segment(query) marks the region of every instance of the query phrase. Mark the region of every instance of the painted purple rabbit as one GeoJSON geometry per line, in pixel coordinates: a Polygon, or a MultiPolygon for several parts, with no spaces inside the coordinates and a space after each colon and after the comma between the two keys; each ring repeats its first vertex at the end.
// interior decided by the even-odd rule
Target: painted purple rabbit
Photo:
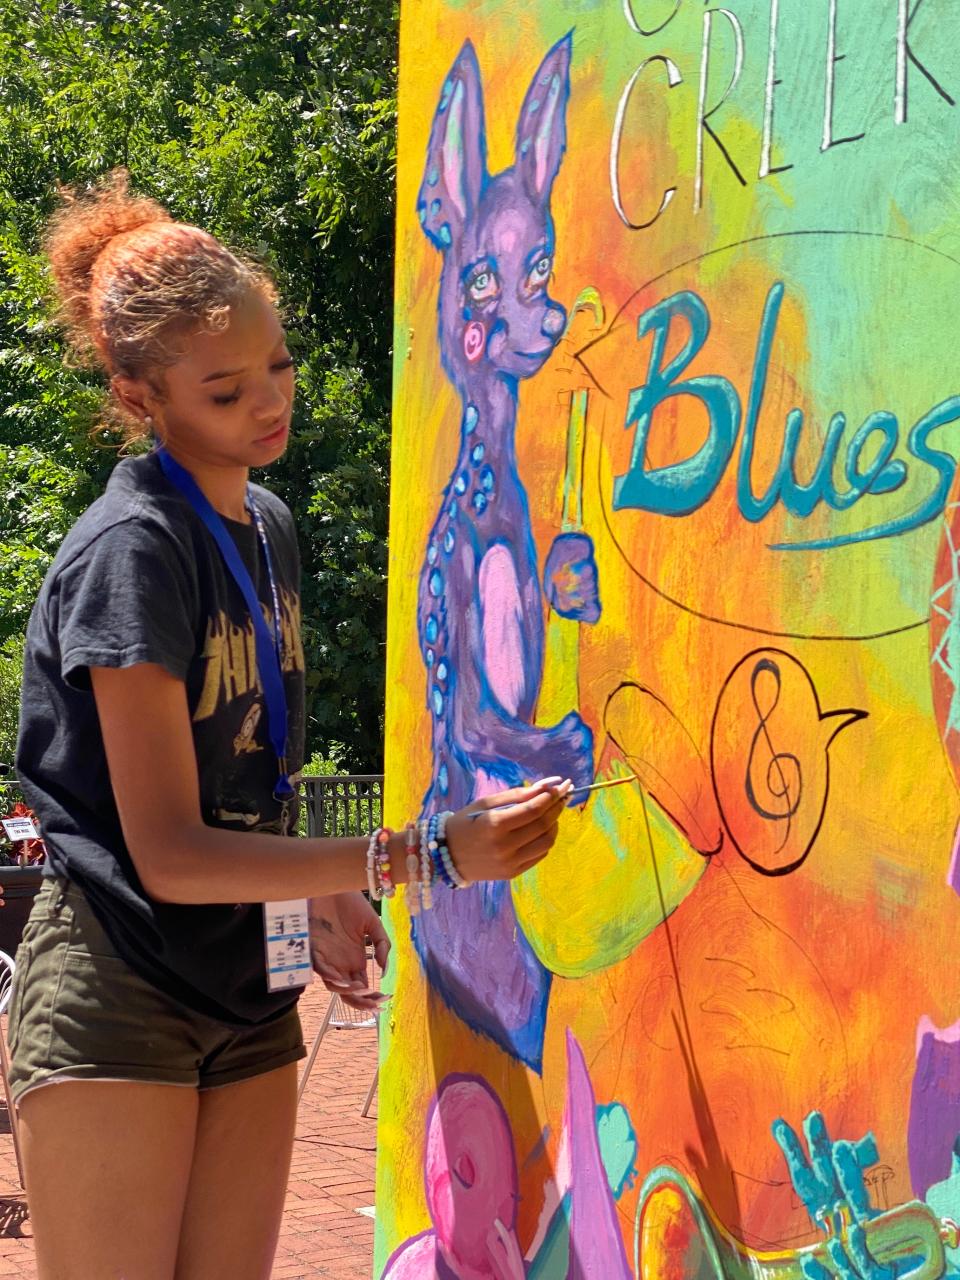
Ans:
{"type": "MultiPolygon", "coordinates": [[[[553,728],[533,725],[542,672],[544,641],[543,600],[525,490],[519,476],[514,440],[519,382],[540,371],[564,331],[567,313],[547,293],[555,251],[549,197],[565,148],[565,120],[572,39],[568,34],[549,51],[526,93],[517,128],[515,165],[491,178],[487,171],[482,92],[476,55],[469,40],[463,47],[443,87],[432,128],[418,209],[424,231],[443,256],[439,304],[439,336],[442,365],[462,399],[459,454],[429,538],[419,589],[418,622],[432,724],[432,782],[424,802],[424,813],[457,808],[484,794],[552,774],[571,778],[579,785],[593,780],[593,734],[574,710],[553,728]]],[[[456,893],[439,890],[433,911],[417,919],[413,936],[432,984],[463,1019],[533,1066],[539,1066],[550,978],[518,929],[508,886],[491,884],[456,893]]]]}

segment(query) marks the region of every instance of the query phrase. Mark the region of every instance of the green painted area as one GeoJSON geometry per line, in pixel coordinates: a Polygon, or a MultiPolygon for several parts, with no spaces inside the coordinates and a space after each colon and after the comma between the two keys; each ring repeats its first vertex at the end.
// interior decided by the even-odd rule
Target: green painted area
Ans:
{"type": "Polygon", "coordinates": [[[553,1280],[567,1275],[569,1263],[571,1197],[568,1193],[552,1219],[543,1243],[531,1265],[527,1273],[527,1280],[553,1280]]]}
{"type": "MultiPolygon", "coordinates": [[[[520,924],[538,957],[555,974],[569,978],[582,977],[623,960],[677,908],[704,873],[708,861],[694,850],[660,807],[634,784],[597,792],[589,804],[594,831],[586,863],[581,844],[561,842],[546,861],[512,883],[513,900],[520,924]],[[583,875],[584,865],[589,866],[589,879],[583,875]]],[[[612,775],[627,773],[619,764],[612,775]]]]}

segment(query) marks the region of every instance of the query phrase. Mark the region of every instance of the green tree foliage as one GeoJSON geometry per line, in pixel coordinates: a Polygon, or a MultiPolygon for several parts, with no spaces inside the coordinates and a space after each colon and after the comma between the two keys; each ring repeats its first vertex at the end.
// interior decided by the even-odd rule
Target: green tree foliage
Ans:
{"type": "Polygon", "coordinates": [[[397,12],[395,0],[80,0],[20,0],[0,6],[0,494],[0,640],[22,632],[44,572],[68,526],[105,485],[115,454],[90,436],[100,422],[101,385],[97,375],[65,365],[61,338],[52,324],[38,239],[59,182],[87,182],[120,163],[129,167],[134,187],[158,198],[180,219],[198,224],[268,264],[278,281],[300,377],[293,441],[285,459],[270,471],[269,483],[293,507],[300,531],[304,573],[303,608],[308,671],[308,752],[342,744],[346,766],[376,768],[382,757],[397,12]]]}
{"type": "MultiPolygon", "coordinates": [[[[0,765],[10,765],[13,760],[17,734],[19,693],[23,664],[23,637],[13,636],[0,643],[0,765]]],[[[19,790],[12,798],[4,791],[0,789],[0,815],[6,812],[10,803],[19,798],[19,790]]],[[[0,784],[12,781],[12,775],[0,773],[0,784]]]]}

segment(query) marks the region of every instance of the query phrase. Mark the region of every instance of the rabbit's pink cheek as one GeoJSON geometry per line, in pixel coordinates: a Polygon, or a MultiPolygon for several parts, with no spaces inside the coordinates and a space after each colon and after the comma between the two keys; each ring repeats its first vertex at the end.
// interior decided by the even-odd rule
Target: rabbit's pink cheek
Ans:
{"type": "Polygon", "coordinates": [[[464,332],[463,342],[466,359],[471,363],[475,363],[483,354],[486,336],[484,326],[478,322],[474,321],[468,324],[464,332]]]}

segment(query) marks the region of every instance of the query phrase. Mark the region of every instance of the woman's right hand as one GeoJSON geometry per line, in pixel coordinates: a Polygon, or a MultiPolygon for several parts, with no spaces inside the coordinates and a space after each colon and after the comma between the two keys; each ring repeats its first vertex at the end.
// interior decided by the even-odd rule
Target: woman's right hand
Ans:
{"type": "Polygon", "coordinates": [[[572,781],[551,778],[540,781],[530,787],[515,788],[486,796],[453,814],[446,822],[446,835],[450,855],[459,874],[468,881],[509,880],[523,873],[545,857],[557,839],[559,819],[573,788],[572,781]]]}

